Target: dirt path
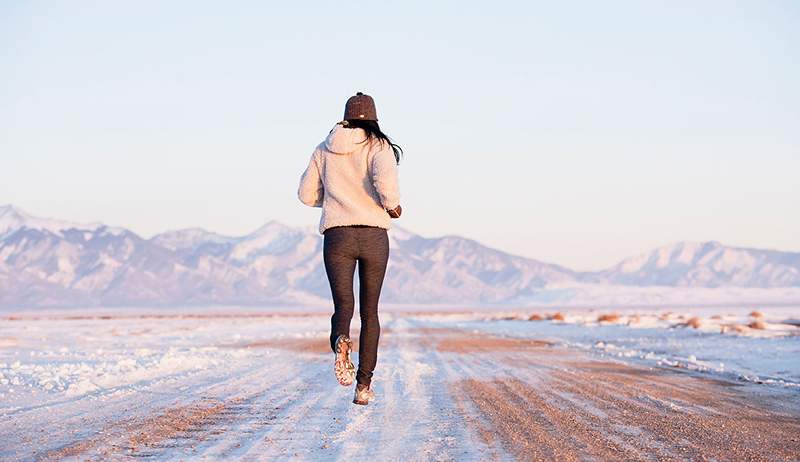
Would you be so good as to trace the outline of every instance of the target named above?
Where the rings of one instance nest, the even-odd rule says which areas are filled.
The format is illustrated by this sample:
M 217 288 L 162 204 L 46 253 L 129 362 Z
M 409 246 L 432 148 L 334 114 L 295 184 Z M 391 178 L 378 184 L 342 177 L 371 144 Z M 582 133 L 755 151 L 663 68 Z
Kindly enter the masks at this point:
M 247 348 L 258 354 L 241 367 L 224 372 L 164 380 L 132 390 L 16 410 L 0 422 L 0 460 L 608 460 L 797 460 L 800 456 L 800 417 L 797 392 L 759 393 L 759 387 L 718 380 L 680 370 L 641 367 L 591 359 L 584 354 L 540 341 L 505 338 L 447 328 L 431 328 L 413 317 L 392 317 L 385 322 L 375 383 L 377 401 L 367 407 L 352 405 L 352 389 L 337 385 L 330 370 L 332 357 L 324 337 L 295 338 L 281 343 L 267 338 L 221 344 L 222 348 Z

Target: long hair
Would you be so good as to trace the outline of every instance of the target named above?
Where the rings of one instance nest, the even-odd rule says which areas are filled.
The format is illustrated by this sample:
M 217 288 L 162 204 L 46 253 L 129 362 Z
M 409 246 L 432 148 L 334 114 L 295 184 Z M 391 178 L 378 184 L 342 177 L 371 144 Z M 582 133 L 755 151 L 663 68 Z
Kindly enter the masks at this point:
M 393 142 L 384 132 L 382 132 L 377 121 L 372 120 L 350 119 L 347 122 L 347 128 L 361 128 L 365 130 L 367 137 L 363 142 L 367 142 L 376 139 L 381 143 L 385 142 L 392 148 L 397 163 L 399 164 L 401 155 L 403 151 L 401 147 Z

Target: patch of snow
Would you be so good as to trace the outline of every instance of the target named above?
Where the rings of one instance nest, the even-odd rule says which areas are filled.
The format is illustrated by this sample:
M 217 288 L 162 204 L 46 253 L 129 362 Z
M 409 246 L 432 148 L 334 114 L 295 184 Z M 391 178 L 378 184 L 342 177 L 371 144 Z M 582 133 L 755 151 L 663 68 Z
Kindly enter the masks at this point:
M 589 351 L 600 356 L 722 375 L 747 381 L 800 389 L 800 327 L 787 321 L 800 315 L 800 307 L 778 307 L 761 310 L 761 316 L 750 317 L 752 309 L 704 307 L 652 311 L 645 308 L 625 308 L 614 310 L 577 309 L 562 311 L 563 321 L 528 321 L 529 312 L 523 313 L 515 312 L 465 315 L 454 325 L 475 331 L 552 341 L 564 345 Z M 598 320 L 599 315 L 617 313 L 620 318 L 610 322 Z M 429 321 L 454 323 L 456 318 L 446 316 L 441 318 L 431 317 Z M 551 313 L 539 311 L 541 316 Z

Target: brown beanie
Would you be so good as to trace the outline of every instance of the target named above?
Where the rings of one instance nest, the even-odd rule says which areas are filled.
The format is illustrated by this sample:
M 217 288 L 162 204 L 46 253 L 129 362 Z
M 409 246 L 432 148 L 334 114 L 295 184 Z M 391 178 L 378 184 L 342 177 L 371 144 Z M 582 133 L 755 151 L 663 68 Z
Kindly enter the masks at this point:
M 344 115 L 344 120 L 350 120 L 354 119 L 365 120 L 372 120 L 377 121 L 377 115 L 374 101 L 372 97 L 361 92 L 357 92 L 356 94 L 348 99 L 346 103 Z

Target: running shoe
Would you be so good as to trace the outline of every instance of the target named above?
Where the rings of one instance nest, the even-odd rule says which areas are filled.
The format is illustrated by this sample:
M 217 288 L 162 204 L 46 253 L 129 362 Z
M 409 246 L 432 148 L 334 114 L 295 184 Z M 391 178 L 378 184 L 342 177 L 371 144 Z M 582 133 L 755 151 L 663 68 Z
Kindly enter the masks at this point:
M 375 395 L 373 391 L 368 385 L 358 384 L 356 388 L 353 403 L 360 405 L 367 405 L 371 401 L 375 400 Z
M 339 383 L 343 386 L 350 386 L 354 382 L 356 374 L 356 369 L 350 358 L 350 354 L 352 350 L 352 343 L 349 336 L 342 334 L 337 337 L 335 344 L 335 360 L 334 369 L 335 375 Z

